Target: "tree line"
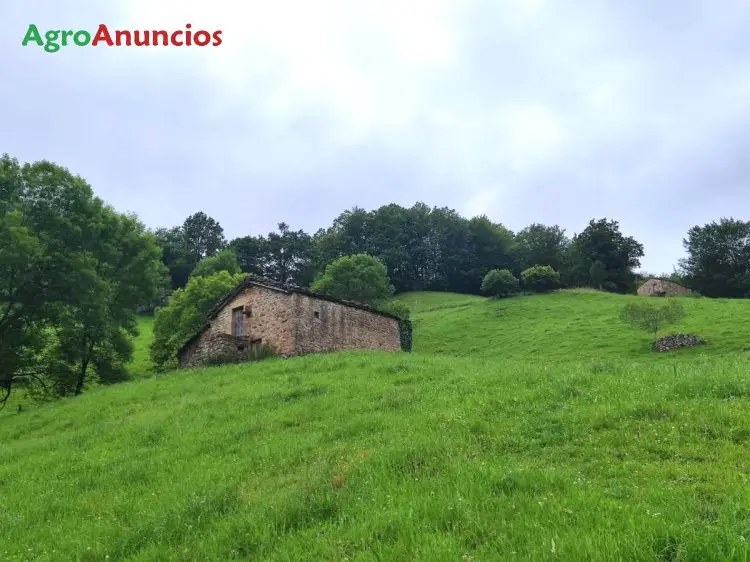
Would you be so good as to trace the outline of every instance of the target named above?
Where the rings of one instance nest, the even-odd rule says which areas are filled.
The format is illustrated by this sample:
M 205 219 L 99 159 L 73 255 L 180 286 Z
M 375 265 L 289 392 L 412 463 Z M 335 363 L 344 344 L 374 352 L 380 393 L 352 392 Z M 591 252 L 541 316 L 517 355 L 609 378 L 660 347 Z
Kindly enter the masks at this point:
M 686 255 L 670 273 L 657 274 L 637 271 L 644 253 L 643 244 L 622 233 L 618 221 L 607 218 L 592 219 L 581 232 L 570 236 L 560 226 L 535 223 L 515 232 L 485 216 L 467 218 L 448 208 L 430 207 L 420 202 L 409 208 L 392 203 L 370 211 L 359 208 L 344 211 L 327 227 L 310 234 L 281 222 L 276 230 L 265 235 L 243 236 L 227 241 L 220 223 L 201 211 L 190 216 L 178 227 L 157 229 L 155 233 L 174 289 L 184 287 L 192 271 L 203 258 L 228 250 L 235 255 L 242 272 L 307 286 L 334 260 L 347 255 L 366 254 L 376 257 L 385 264 L 396 293 L 424 290 L 480 294 L 483 276 L 492 269 L 507 269 L 517 277 L 532 266 L 549 266 L 560 275 L 560 287 L 590 287 L 618 293 L 633 293 L 642 282 L 651 277 L 667 278 L 708 297 L 743 298 L 750 296 L 750 221 L 727 218 L 691 228 L 683 240 Z
M 155 231 L 163 252 L 165 266 L 170 270 L 173 289 L 184 287 L 191 272 L 203 258 L 228 250 L 235 254 L 242 272 L 268 277 L 277 281 L 309 286 L 328 264 L 343 256 L 365 254 L 375 257 L 385 264 L 396 293 L 421 290 L 480 293 L 483 276 L 491 269 L 508 269 L 516 275 L 535 265 L 549 266 L 560 274 L 563 286 L 595 286 L 610 291 L 627 292 L 632 290 L 637 279 L 634 271 L 643 255 L 643 246 L 632 238 L 621 233 L 617 221 L 606 219 L 592 220 L 582 232 L 570 238 L 558 225 L 533 224 L 516 233 L 485 216 L 466 218 L 447 208 L 429 207 L 421 202 L 409 208 L 391 204 L 369 211 L 359 208 L 344 211 L 327 227 L 310 234 L 300 230 L 292 230 L 287 223 L 279 223 L 278 230 L 263 236 L 245 236 L 226 241 L 221 224 L 201 212 L 188 217 L 181 226 Z
M 592 219 L 580 233 L 570 236 L 557 225 L 532 224 L 516 233 L 486 216 L 466 218 L 451 209 L 418 203 L 409 208 L 391 204 L 369 211 L 359 208 L 344 211 L 327 227 L 310 234 L 279 222 L 277 230 L 262 236 L 249 235 L 226 241 L 221 223 L 199 211 L 178 226 L 150 230 L 135 215 L 119 213 L 96 196 L 86 180 L 51 162 L 22 163 L 5 153 L 0 159 L 0 406 L 14 388 L 36 381 L 41 392 L 55 396 L 81 394 L 89 384 L 117 382 L 126 378 L 138 312 L 162 305 L 195 278 L 196 292 L 209 302 L 214 295 L 198 281 L 224 271 L 228 286 L 245 272 L 308 287 L 325 272 L 326 266 L 345 256 L 370 255 L 384 263 L 395 293 L 423 290 L 481 293 L 484 276 L 491 270 L 509 270 L 516 278 L 533 266 L 547 266 L 559 276 L 559 284 L 565 287 L 588 286 L 622 293 L 635 291 L 644 246 L 621 232 L 618 222 L 609 218 Z M 750 222 L 723 218 L 717 222 L 691 228 L 683 242 L 688 253 L 673 274 L 686 286 L 710 297 L 744 298 L 750 295 Z

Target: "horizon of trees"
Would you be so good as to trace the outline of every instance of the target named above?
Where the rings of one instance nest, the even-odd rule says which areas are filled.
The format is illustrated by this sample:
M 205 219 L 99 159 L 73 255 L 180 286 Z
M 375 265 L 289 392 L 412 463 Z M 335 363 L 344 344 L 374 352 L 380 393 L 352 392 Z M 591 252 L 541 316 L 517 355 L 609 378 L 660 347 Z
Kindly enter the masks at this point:
M 649 277 L 664 277 L 709 297 L 745 298 L 750 296 L 750 222 L 727 218 L 691 228 L 682 242 L 688 257 L 679 260 L 671 273 L 654 274 L 639 270 L 644 251 L 642 244 L 620 232 L 619 222 L 608 218 L 592 219 L 581 232 L 570 237 L 559 225 L 532 224 L 515 232 L 483 215 L 469 219 L 446 207 L 431 207 L 419 202 L 409 208 L 391 203 L 369 211 L 356 207 L 344 211 L 327 227 L 310 234 L 281 222 L 276 230 L 267 235 L 241 236 L 227 241 L 219 222 L 201 212 L 188 217 L 183 225 L 154 231 L 164 251 L 164 264 L 170 269 L 173 289 L 183 287 L 191 272 L 203 257 L 227 250 L 234 252 L 242 272 L 307 286 L 333 261 L 346 255 L 369 254 L 385 263 L 396 293 L 425 290 L 480 294 L 483 275 L 493 269 L 507 269 L 516 275 L 533 266 L 549 266 L 559 273 L 562 287 L 590 287 L 618 293 L 631 293 Z
M 560 273 L 563 286 L 597 286 L 610 291 L 632 292 L 638 279 L 634 271 L 643 255 L 643 246 L 634 239 L 621 233 L 618 222 L 610 219 L 591 220 L 582 232 L 569 238 L 559 225 L 532 224 L 516 233 L 483 215 L 468 219 L 445 207 L 430 207 L 420 202 L 408 208 L 391 203 L 370 211 L 356 207 L 341 213 L 330 226 L 310 234 L 281 222 L 277 230 L 266 235 L 238 237 L 228 241 L 219 222 L 201 212 L 190 215 L 181 226 L 156 229 L 155 234 L 163 249 L 164 263 L 171 275 L 173 289 L 184 287 L 191 272 L 203 257 L 215 255 L 223 250 L 231 250 L 235 255 L 242 272 L 307 286 L 333 261 L 347 255 L 369 254 L 385 263 L 396 293 L 418 290 L 445 291 L 480 294 L 483 275 L 492 269 L 508 269 L 518 276 L 524 270 L 536 265 L 549 266 Z

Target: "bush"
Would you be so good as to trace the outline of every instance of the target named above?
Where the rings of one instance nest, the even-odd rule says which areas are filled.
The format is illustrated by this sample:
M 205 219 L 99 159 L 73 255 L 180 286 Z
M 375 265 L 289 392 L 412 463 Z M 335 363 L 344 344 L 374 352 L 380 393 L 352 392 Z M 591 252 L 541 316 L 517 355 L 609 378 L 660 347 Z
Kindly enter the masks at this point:
M 380 301 L 375 303 L 372 307 L 375 310 L 396 316 L 400 319 L 405 320 L 410 320 L 410 309 L 403 301 L 389 300 L 387 301 Z
M 482 292 L 494 297 L 503 297 L 517 292 L 519 288 L 519 280 L 514 276 L 510 270 L 506 269 L 500 270 L 496 269 L 488 272 L 483 279 L 481 288 Z
M 666 305 L 658 306 L 648 303 L 630 303 L 623 308 L 620 315 L 621 319 L 625 322 L 636 328 L 649 332 L 656 335 L 661 328 L 669 324 L 673 324 L 684 318 L 685 314 L 682 304 L 675 300 L 670 300 Z
M 185 342 L 206 324 L 206 316 L 215 305 L 245 278 L 243 274 L 232 275 L 225 270 L 212 275 L 191 277 L 185 287 L 177 290 L 173 293 L 167 306 L 156 310 L 150 356 L 158 372 L 177 366 L 176 353 Z
M 560 287 L 560 274 L 551 267 L 537 265 L 524 270 L 521 274 L 521 279 L 523 287 L 528 290 L 534 292 L 547 292 L 552 291 Z
M 231 275 L 236 275 L 242 273 L 240 266 L 239 266 L 236 254 L 231 249 L 225 249 L 213 256 L 204 258 L 200 261 L 190 275 L 191 278 L 204 277 L 208 277 L 216 274 L 222 271 L 226 271 Z
M 413 325 L 410 319 L 400 319 L 399 322 L 399 333 L 401 349 L 406 352 L 411 352 L 413 344 Z

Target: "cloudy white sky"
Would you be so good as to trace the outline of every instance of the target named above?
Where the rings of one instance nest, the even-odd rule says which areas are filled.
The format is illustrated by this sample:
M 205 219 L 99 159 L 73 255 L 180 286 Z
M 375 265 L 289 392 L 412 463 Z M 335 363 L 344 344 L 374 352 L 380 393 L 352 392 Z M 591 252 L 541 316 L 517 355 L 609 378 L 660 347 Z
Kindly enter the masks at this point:
M 0 101 L 4 110 L 0 126 L 0 149 L 24 161 L 50 159 L 85 177 L 99 195 L 121 211 L 135 211 L 148 226 L 173 226 L 200 209 L 220 221 L 228 238 L 269 232 L 279 221 L 313 232 L 353 205 L 370 209 L 390 202 L 452 207 L 466 216 L 484 214 L 516 231 L 533 222 L 561 225 L 570 235 L 583 229 L 590 218 L 613 217 L 645 246 L 644 269 L 667 273 L 683 253 L 681 241 L 689 227 L 727 216 L 748 219 L 750 199 L 750 5 L 746 0 L 692 2 L 541 0 L 279 0 L 269 1 L 192 0 L 3 0 L 0 10 Z M 182 29 L 189 21 L 194 29 L 222 30 L 224 42 L 219 48 L 65 48 L 54 54 L 20 43 L 30 23 L 47 29 L 94 29 L 103 22 L 113 29 Z

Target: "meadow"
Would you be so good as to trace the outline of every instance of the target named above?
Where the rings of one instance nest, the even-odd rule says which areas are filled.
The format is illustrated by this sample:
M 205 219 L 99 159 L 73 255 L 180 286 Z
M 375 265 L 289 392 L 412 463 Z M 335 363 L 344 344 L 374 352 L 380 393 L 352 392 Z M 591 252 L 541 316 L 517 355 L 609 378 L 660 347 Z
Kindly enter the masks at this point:
M 700 333 L 710 341 L 704 348 L 655 356 L 648 348 L 649 337 L 619 323 L 616 313 L 628 297 L 585 291 L 564 291 L 554 294 L 494 301 L 462 295 L 415 293 L 401 296 L 415 311 L 414 353 L 352 352 L 284 359 L 149 376 L 145 332 L 138 341 L 133 382 L 92 390 L 80 397 L 1 415 L 0 466 L 0 560 L 453 560 L 750 560 L 750 425 L 746 424 L 750 390 L 750 364 L 737 320 L 750 312 L 747 302 L 682 298 L 689 315 L 675 329 Z
M 643 359 L 649 362 L 690 358 L 702 355 L 742 353 L 750 350 L 750 334 L 739 328 L 743 319 L 750 317 L 750 302 L 743 300 L 677 297 L 687 314 L 678 324 L 666 327 L 665 332 L 674 331 L 696 333 L 707 339 L 707 345 L 670 354 L 654 354 L 649 350 L 653 335 L 633 329 L 619 320 L 619 312 L 627 302 L 643 302 L 644 297 L 608 293 L 591 290 L 578 289 L 506 299 L 493 300 L 475 296 L 425 292 L 406 294 L 400 297 L 415 314 L 414 350 L 423 353 L 503 360 L 514 359 L 564 362 L 569 361 Z M 647 301 L 662 303 L 665 299 Z

